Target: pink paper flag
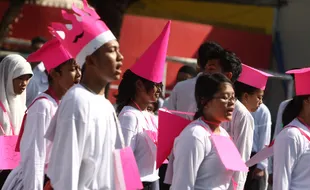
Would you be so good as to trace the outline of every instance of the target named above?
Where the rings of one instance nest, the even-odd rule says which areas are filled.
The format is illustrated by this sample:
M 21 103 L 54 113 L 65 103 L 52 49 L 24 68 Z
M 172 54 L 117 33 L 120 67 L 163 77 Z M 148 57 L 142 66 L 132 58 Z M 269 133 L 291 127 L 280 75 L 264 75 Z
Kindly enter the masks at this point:
M 169 155 L 173 147 L 174 140 L 191 121 L 183 118 L 179 116 L 173 114 L 162 109 L 160 109 L 159 112 L 158 139 L 157 156 L 157 166 L 156 164 L 157 170 L 167 158 Z
M 17 142 L 18 136 L 0 136 L 0 170 L 9 170 L 13 169 L 19 165 L 20 158 L 20 154 L 19 152 L 15 152 L 15 147 Z
M 220 158 L 226 169 L 236 171 L 242 171 L 246 172 L 249 170 L 248 169 L 241 157 L 240 154 L 232 140 L 228 137 L 217 135 L 214 134 L 210 136 L 213 142 L 214 143 Z
M 143 189 L 143 186 L 141 181 L 139 172 L 134 155 L 131 148 L 130 147 L 126 147 L 126 148 L 115 150 L 114 159 L 115 157 L 115 163 L 116 169 L 115 167 L 116 179 L 116 189 L 123 190 L 130 190 Z

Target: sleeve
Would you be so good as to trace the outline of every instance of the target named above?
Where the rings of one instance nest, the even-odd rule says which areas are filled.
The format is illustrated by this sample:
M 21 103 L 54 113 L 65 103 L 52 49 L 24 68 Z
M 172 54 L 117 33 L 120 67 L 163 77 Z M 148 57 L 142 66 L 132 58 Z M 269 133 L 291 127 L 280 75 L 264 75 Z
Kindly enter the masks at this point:
M 169 97 L 167 104 L 167 109 L 172 110 L 177 110 L 177 84 L 173 89 Z
M 44 174 L 46 151 L 46 144 L 44 138 L 45 129 L 47 128 L 48 123 L 46 123 L 48 115 L 42 113 L 32 113 L 34 114 L 29 113 L 27 116 L 23 135 L 21 140 L 21 144 L 23 148 L 21 153 L 23 157 L 24 164 L 23 165 L 23 175 L 24 173 L 23 183 L 24 189 L 42 190 L 44 185 Z
M 257 145 L 258 149 L 257 151 L 259 151 L 261 150 L 266 146 L 270 144 L 271 132 L 271 123 L 272 125 L 271 119 L 271 115 L 268 109 L 269 108 L 267 108 L 261 118 L 260 124 L 262 125 L 257 126 L 258 134 L 259 136 Z M 257 164 L 257 168 L 262 169 L 260 170 L 268 169 L 268 159 L 266 159 Z
M 57 119 L 57 126 L 53 143 L 52 153 L 50 158 L 48 172 L 48 176 L 51 180 L 51 184 L 54 190 L 77 190 L 78 189 L 80 171 L 81 163 L 83 159 L 83 152 L 87 151 L 85 146 L 88 133 L 88 129 L 92 123 L 87 123 L 82 120 L 81 114 L 77 114 L 74 112 L 83 112 L 79 110 L 74 110 L 75 106 L 69 103 L 66 104 L 68 105 L 64 105 L 62 111 L 58 112 Z M 82 116 L 87 118 L 87 116 Z
M 138 120 L 134 113 L 130 112 L 125 112 L 125 113 L 121 115 L 118 117 L 120 122 L 121 127 L 124 139 L 125 146 L 129 146 L 132 148 L 133 152 L 135 151 L 137 131 Z
M 293 169 L 298 158 L 298 155 L 300 144 L 294 136 L 294 132 L 293 131 L 298 129 L 287 129 L 279 134 L 276 139 L 275 141 L 274 148 L 274 158 L 273 179 L 273 189 L 276 190 L 288 190 L 290 189 L 291 177 L 293 170 Z
M 185 139 L 178 139 L 175 145 L 175 149 L 173 153 L 174 154 L 173 169 L 173 177 L 172 181 L 171 190 L 187 190 L 194 189 L 196 179 L 199 168 L 205 156 L 205 151 L 203 143 L 198 139 L 194 137 L 190 136 Z
M 250 159 L 250 157 L 252 149 L 253 142 L 254 128 L 254 121 L 253 117 L 249 114 L 245 115 L 240 114 L 234 121 L 232 132 L 233 132 L 233 140 L 236 145 L 236 146 L 239 151 L 243 161 L 246 161 Z M 246 180 L 247 176 L 247 172 L 234 172 L 233 177 L 234 181 L 238 183 L 238 187 L 237 190 L 243 190 Z M 231 182 L 230 189 L 231 187 L 232 189 L 233 185 Z

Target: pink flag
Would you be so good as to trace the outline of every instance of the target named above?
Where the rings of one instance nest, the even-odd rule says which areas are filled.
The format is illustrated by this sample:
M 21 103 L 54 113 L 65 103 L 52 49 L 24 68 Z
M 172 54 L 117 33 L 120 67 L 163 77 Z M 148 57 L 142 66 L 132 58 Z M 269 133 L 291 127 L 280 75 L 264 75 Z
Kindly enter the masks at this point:
M 158 137 L 157 158 L 157 170 L 161 165 L 165 160 L 166 160 L 170 153 L 173 147 L 174 140 L 191 121 L 183 118 L 179 116 L 173 114 L 163 109 L 159 109 L 159 118 L 158 133 Z
M 246 166 L 241 157 L 240 154 L 232 140 L 229 137 L 212 134 L 211 137 L 212 141 L 213 141 L 218 153 L 220 158 L 226 169 L 236 171 L 242 171 L 247 172 L 248 170 L 247 166 Z
M 20 153 L 16 152 L 15 151 L 15 147 L 17 142 L 18 136 L 14 136 L 0 136 L 0 170 L 9 170 L 13 169 L 19 165 L 20 157 Z

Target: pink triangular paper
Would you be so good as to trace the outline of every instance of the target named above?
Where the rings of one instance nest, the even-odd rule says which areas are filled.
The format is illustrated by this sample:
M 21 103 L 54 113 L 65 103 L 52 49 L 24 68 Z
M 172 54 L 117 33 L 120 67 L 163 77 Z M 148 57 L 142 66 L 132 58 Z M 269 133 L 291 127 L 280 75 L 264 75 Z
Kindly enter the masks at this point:
M 167 158 L 169 155 L 173 147 L 174 140 L 191 121 L 178 116 L 164 110 L 160 109 L 159 112 L 158 139 L 157 156 L 157 170 Z

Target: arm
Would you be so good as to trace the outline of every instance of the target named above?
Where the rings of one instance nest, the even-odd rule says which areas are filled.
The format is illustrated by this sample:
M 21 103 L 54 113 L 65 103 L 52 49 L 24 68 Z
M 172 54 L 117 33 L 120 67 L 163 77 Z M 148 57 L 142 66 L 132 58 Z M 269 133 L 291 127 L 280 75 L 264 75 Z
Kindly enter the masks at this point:
M 177 110 L 177 84 L 173 89 L 169 97 L 167 104 L 167 109 L 172 110 Z
M 276 139 L 275 141 L 274 148 L 274 161 L 273 182 L 273 189 L 276 190 L 288 190 L 290 189 L 291 177 L 293 170 L 295 164 L 298 158 L 298 155 L 300 144 L 294 136 L 294 132 L 292 132 L 298 129 L 287 129 L 279 134 Z
M 185 190 L 194 189 L 196 179 L 198 170 L 205 156 L 205 149 L 203 143 L 198 139 L 192 136 L 188 136 L 188 138 L 184 139 L 178 139 L 175 143 L 174 149 L 173 154 L 174 152 L 173 171 L 173 176 L 171 190 Z
M 62 111 L 58 112 L 56 124 L 57 126 L 53 143 L 53 145 L 48 171 L 48 175 L 51 181 L 51 184 L 54 190 L 78 190 L 80 168 L 83 157 L 83 153 L 85 149 L 85 144 L 88 133 L 87 130 L 90 124 L 86 123 L 80 119 L 82 117 L 77 114 L 73 114 L 75 106 L 71 105 L 65 105 Z M 87 118 L 87 116 L 83 116 Z
M 250 157 L 252 149 L 253 142 L 254 126 L 254 122 L 253 118 L 250 114 L 246 114 L 248 115 L 237 116 L 235 120 L 234 120 L 232 132 L 233 132 L 233 140 L 236 145 L 236 146 L 239 151 L 243 161 L 246 161 L 250 159 Z M 243 190 L 243 188 L 245 184 L 247 176 L 247 172 L 234 172 L 233 177 L 233 178 L 238 185 L 238 190 Z M 232 183 L 230 186 L 232 187 Z
M 256 126 L 258 131 L 259 138 L 258 139 L 257 145 L 258 151 L 262 150 L 264 147 L 270 144 L 271 132 L 271 115 L 268 109 L 263 115 L 260 122 L 263 125 Z M 263 170 L 267 169 L 268 165 L 268 159 L 266 159 L 261 162 L 257 164 L 257 168 L 261 170 Z
M 130 146 L 132 149 L 134 153 L 135 150 L 135 146 L 137 131 L 137 127 L 138 123 L 137 118 L 132 112 L 126 112 L 118 117 L 120 122 L 120 123 L 124 139 L 125 146 Z
M 24 131 L 21 141 L 21 152 L 23 159 L 24 164 L 23 165 L 23 171 L 24 175 L 23 182 L 24 189 L 42 190 L 44 183 L 44 173 L 46 153 L 46 144 L 44 138 L 45 129 L 46 129 L 49 123 L 45 122 L 49 120 L 47 115 L 43 112 L 39 113 L 38 112 L 32 113 L 28 113 L 26 120 Z

